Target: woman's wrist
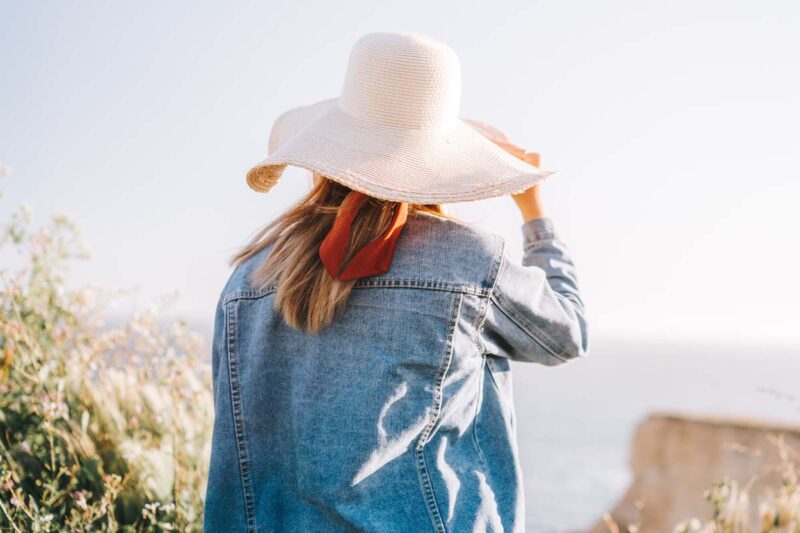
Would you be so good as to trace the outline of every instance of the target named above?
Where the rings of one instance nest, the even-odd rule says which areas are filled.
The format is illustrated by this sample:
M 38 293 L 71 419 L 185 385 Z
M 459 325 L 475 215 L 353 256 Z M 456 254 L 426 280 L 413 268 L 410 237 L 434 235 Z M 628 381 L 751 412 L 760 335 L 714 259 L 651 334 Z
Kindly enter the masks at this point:
M 516 203 L 522 215 L 525 222 L 538 218 L 545 217 L 540 198 L 539 190 L 539 186 L 537 185 L 517 194 L 512 195 L 512 197 Z
M 522 215 L 524 222 L 528 222 L 535 219 L 542 218 L 545 216 L 543 211 L 540 206 L 525 206 L 519 208 Z

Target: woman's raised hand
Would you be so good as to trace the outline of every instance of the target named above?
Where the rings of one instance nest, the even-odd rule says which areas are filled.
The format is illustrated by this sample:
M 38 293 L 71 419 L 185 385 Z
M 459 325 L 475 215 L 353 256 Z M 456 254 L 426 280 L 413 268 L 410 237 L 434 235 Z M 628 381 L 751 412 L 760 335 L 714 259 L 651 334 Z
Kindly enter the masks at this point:
M 539 166 L 539 154 L 527 152 L 526 150 L 510 142 L 505 134 L 496 128 L 487 124 L 478 121 L 466 119 L 466 122 L 489 140 L 496 144 L 512 155 L 535 166 Z M 540 195 L 540 186 L 536 185 L 519 193 L 511 195 L 518 207 L 525 221 L 544 216 L 541 204 Z

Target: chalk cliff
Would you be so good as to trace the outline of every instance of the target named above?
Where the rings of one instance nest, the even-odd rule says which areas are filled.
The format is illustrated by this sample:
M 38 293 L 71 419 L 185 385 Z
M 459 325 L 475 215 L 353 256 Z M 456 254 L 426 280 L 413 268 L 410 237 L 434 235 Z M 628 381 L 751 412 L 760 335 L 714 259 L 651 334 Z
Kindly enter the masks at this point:
M 689 417 L 675 414 L 652 414 L 638 426 L 632 445 L 630 463 L 634 479 L 627 492 L 610 514 L 624 532 L 624 525 L 636 522 L 639 515 L 635 502 L 641 501 L 643 505 L 641 531 L 648 533 L 671 533 L 676 524 L 691 517 L 709 518 L 710 506 L 703 496 L 705 489 L 727 477 L 743 486 L 750 483 L 752 521 L 757 524 L 757 497 L 767 487 L 778 487 L 780 483 L 780 461 L 778 447 L 771 441 L 771 436 L 784 435 L 785 442 L 790 448 L 800 451 L 800 427 L 783 426 L 744 420 Z M 592 533 L 609 532 L 602 519 L 591 529 Z

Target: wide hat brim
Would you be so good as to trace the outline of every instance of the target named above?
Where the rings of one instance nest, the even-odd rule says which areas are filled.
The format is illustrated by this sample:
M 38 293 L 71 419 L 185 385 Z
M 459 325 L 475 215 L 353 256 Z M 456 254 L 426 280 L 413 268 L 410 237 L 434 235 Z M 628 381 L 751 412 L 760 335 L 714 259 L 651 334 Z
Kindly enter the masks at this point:
M 440 204 L 477 200 L 521 192 L 560 172 L 536 167 L 512 155 L 478 132 L 475 122 L 460 117 L 450 128 L 434 130 L 407 129 L 358 120 L 339 109 L 337 97 L 306 106 L 296 107 L 280 115 L 273 125 L 269 142 L 269 156 L 247 172 L 247 184 L 257 192 L 267 192 L 275 185 L 287 166 L 296 166 L 315 172 L 355 190 L 381 199 L 422 204 Z

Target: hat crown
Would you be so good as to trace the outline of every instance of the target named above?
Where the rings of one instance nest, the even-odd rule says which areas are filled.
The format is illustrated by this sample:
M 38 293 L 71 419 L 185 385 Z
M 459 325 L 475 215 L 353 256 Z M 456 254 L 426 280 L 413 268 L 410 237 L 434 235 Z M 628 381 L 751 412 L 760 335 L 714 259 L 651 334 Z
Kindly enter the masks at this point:
M 454 50 L 444 43 L 419 33 L 370 33 L 360 38 L 352 49 L 339 102 L 340 109 L 347 114 L 361 120 L 382 125 L 408 129 L 437 131 L 453 127 L 458 122 L 461 92 L 461 71 L 459 59 Z

